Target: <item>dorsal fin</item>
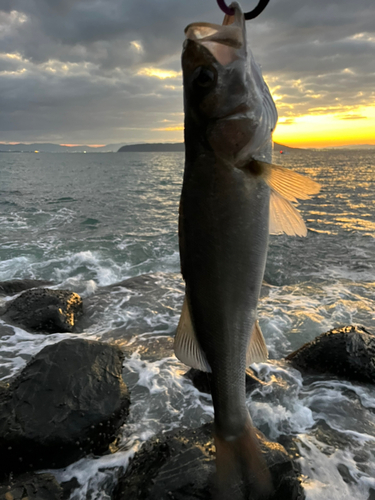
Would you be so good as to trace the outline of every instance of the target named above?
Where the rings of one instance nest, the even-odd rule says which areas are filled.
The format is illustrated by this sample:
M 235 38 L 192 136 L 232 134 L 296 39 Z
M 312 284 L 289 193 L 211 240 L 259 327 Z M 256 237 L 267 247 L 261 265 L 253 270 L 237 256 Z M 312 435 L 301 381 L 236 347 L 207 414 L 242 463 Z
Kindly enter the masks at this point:
M 246 367 L 253 363 L 262 362 L 267 360 L 268 356 L 268 350 L 262 333 L 259 325 L 258 321 L 255 321 L 246 355 Z
M 174 343 L 174 349 L 176 357 L 185 364 L 193 368 L 206 372 L 211 372 L 211 369 L 205 355 L 198 342 L 191 319 L 187 300 L 185 296 L 180 319 L 178 325 Z

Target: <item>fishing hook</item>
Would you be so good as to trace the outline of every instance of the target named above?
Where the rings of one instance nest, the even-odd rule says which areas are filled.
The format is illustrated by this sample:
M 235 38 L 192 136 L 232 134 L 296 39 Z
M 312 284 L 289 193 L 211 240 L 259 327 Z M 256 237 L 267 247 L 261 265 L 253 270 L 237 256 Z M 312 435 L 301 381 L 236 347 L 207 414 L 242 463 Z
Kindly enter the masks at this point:
M 260 15 L 268 4 L 270 0 L 259 0 L 258 4 L 253 10 L 246 13 L 244 13 L 245 20 L 250 20 L 255 18 Z M 225 14 L 230 15 L 234 15 L 234 9 L 231 8 L 226 5 L 225 0 L 217 0 L 217 2 L 220 8 Z

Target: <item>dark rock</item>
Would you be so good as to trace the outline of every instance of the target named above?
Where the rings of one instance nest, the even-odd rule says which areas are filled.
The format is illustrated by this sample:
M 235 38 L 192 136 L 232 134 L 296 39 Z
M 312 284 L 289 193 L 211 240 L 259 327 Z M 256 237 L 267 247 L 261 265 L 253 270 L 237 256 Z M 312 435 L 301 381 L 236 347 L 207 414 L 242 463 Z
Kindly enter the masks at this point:
M 191 368 L 184 376 L 191 380 L 193 384 L 199 391 L 204 393 L 211 394 L 211 373 L 204 372 L 196 369 Z M 264 382 L 257 378 L 254 372 L 250 367 L 246 371 L 246 391 L 249 392 L 253 391 L 256 388 L 264 384 Z
M 128 345 L 122 346 L 127 358 L 130 357 L 136 350 L 142 360 L 152 361 L 173 356 L 174 352 L 173 347 L 174 341 L 174 337 L 165 336 L 161 336 L 158 338 L 153 337 L 149 338 L 142 338 L 142 342 L 137 343 L 135 342 Z
M 278 443 L 282 445 L 286 450 L 289 456 L 290 457 L 294 460 L 298 460 L 302 457 L 301 456 L 298 445 L 299 444 L 296 444 L 301 442 L 295 436 L 287 435 L 280 435 L 278 438 Z
M 368 500 L 375 500 L 375 489 L 371 488 L 369 490 L 369 495 Z
M 42 474 L 26 474 L 17 478 L 16 480 L 0 485 L 0 500 L 59 500 L 63 498 L 63 490 L 52 474 L 44 473 Z
M 43 280 L 25 279 L 18 279 L 16 280 L 12 280 L 0 282 L 0 295 L 13 295 L 21 292 L 28 289 L 51 285 L 55 284 L 50 281 Z
M 348 468 L 345 464 L 339 464 L 337 467 L 338 471 L 346 484 L 356 484 L 356 482 L 354 478 L 352 476 Z
M 62 481 L 61 486 L 63 490 L 63 500 L 67 500 L 70 499 L 72 492 L 80 486 L 80 485 L 76 477 L 74 477 L 68 481 L 63 482 Z
M 81 316 L 83 311 L 82 300 L 78 294 L 64 290 L 52 290 L 44 288 L 27 290 L 15 299 L 7 304 L 3 318 L 8 322 L 22 327 L 27 330 L 46 333 L 69 332 L 74 331 L 77 319 Z
M 145 443 L 141 449 L 131 461 L 125 474 L 120 480 L 113 495 L 113 500 L 125 500 L 139 498 L 143 500 L 212 500 L 212 480 L 215 468 L 214 461 L 214 447 L 212 439 L 212 425 L 209 424 L 197 429 L 189 429 L 181 431 L 173 431 L 156 437 Z M 299 476 L 300 472 L 283 447 L 277 443 L 268 441 L 258 430 L 257 435 L 263 455 L 270 469 L 274 487 L 274 492 L 268 500 L 303 500 L 305 497 Z
M 10 383 L 0 381 L 0 402 L 8 394 L 9 384 Z
M 375 383 L 375 336 L 362 327 L 351 326 L 347 326 L 338 329 L 334 329 L 317 337 L 311 342 L 305 344 L 300 348 L 287 356 L 286 360 L 290 361 L 294 366 L 300 369 L 312 372 L 330 374 L 361 382 Z
M 118 430 L 126 418 L 130 401 L 127 388 L 122 379 L 122 369 L 123 353 L 119 348 L 104 343 L 79 339 L 68 339 L 46 347 L 29 362 L 19 376 L 11 382 L 8 389 L 4 391 L 0 400 L 0 457 L 7 457 L 1 472 L 21 472 L 35 469 L 63 467 L 90 453 L 102 453 L 108 451 L 108 446 L 115 438 Z
M 7 337 L 14 335 L 14 329 L 8 325 L 7 325 L 3 323 L 1 324 L 0 325 L 0 338 Z M 1 317 L 2 310 L 0 305 L 0 315 Z

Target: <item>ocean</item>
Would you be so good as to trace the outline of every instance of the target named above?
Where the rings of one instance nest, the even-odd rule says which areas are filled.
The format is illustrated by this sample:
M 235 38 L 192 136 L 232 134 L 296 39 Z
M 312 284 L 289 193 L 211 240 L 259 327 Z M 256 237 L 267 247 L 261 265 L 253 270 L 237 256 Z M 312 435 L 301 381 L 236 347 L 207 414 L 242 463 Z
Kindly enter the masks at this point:
M 179 199 L 182 181 L 184 153 L 130 153 L 44 154 L 0 153 L 0 281 L 28 278 L 52 280 L 55 288 L 78 292 L 84 300 L 85 328 L 81 334 L 32 334 L 15 327 L 7 328 L 0 319 L 0 379 L 5 381 L 19 372 L 31 357 L 47 345 L 65 338 L 80 337 L 115 343 L 125 350 L 124 379 L 131 392 L 131 410 L 116 452 L 102 457 L 88 457 L 53 473 L 60 482 L 76 477 L 80 486 L 73 491 L 70 500 L 109 499 L 119 473 L 142 443 L 156 433 L 179 427 L 198 426 L 213 419 L 213 410 L 210 396 L 200 393 L 184 375 L 187 369 L 173 354 L 172 343 L 184 295 L 184 286 L 180 273 L 177 232 Z M 307 500 L 367 500 L 375 497 L 375 389 L 372 385 L 355 383 L 332 377 L 303 375 L 284 361 L 286 355 L 330 328 L 353 324 L 375 331 L 375 151 L 346 150 L 312 151 L 295 150 L 287 154 L 275 154 L 274 161 L 321 182 L 322 192 L 298 206 L 309 229 L 306 239 L 271 235 L 263 288 L 258 309 L 259 320 L 270 352 L 269 362 L 254 365 L 259 377 L 267 384 L 248 396 L 248 406 L 256 426 L 274 441 L 286 435 L 296 438 Z M 116 287 L 116 283 L 143 274 L 151 275 L 151 289 Z

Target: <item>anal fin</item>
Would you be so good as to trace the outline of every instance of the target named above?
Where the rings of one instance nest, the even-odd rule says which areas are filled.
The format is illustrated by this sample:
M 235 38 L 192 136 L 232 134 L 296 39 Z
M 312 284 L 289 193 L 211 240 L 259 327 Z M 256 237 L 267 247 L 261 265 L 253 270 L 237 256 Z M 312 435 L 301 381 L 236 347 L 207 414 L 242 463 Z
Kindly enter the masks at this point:
M 256 320 L 252 331 L 249 344 L 246 355 L 246 367 L 253 363 L 262 362 L 267 360 L 268 356 L 268 350 L 262 333 L 259 324 L 257 320 Z
M 193 327 L 187 300 L 185 296 L 181 314 L 174 342 L 174 349 L 176 357 L 185 364 L 193 368 L 206 372 L 211 372 L 211 369 L 205 354 L 200 346 Z

